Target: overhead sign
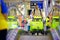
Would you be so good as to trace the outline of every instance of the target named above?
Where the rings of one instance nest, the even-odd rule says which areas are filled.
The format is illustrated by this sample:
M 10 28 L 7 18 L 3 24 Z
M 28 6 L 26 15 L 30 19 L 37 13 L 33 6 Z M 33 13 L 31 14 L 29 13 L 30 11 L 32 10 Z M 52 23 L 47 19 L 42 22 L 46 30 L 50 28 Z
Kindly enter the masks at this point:
M 39 9 L 43 9 L 43 1 L 31 1 L 31 4 L 30 4 L 33 9 L 35 6 L 35 5 L 39 5 L 38 6 Z
M 39 8 L 39 9 L 43 9 L 43 1 L 39 1 L 38 3 L 37 1 L 37 4 Z

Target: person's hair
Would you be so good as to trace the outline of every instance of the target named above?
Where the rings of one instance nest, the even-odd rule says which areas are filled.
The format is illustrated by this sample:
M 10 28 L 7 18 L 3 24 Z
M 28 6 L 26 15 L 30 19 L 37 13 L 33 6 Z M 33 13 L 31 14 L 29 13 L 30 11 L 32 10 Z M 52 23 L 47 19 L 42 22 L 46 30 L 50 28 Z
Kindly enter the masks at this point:
M 46 17 L 49 18 L 49 16 Z
M 35 9 L 38 9 L 38 5 L 35 5 Z
M 37 5 L 38 4 L 34 5 L 37 6 Z

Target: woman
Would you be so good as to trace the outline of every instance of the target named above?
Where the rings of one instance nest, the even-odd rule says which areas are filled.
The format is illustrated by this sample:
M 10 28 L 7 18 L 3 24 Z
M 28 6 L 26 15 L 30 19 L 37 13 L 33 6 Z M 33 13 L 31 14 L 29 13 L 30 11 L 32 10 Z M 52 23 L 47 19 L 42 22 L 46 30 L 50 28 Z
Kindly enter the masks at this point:
M 36 5 L 35 8 L 35 16 L 40 16 L 40 11 L 38 7 L 38 5 Z

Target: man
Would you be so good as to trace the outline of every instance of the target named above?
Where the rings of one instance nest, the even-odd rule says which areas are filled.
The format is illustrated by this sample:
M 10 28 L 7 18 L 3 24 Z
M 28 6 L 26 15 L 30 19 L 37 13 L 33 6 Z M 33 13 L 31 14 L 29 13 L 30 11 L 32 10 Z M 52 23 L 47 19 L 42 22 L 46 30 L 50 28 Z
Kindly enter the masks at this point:
M 8 12 L 7 7 L 4 1 L 5 0 L 0 0 L 0 40 L 6 40 L 7 30 L 8 26 L 7 21 L 7 14 Z

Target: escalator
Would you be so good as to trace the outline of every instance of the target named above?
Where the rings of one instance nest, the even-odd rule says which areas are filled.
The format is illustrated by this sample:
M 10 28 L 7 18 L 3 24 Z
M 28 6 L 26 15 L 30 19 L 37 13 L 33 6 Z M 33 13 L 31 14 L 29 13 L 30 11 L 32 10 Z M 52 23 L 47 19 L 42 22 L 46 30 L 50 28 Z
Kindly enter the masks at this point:
M 19 32 L 16 37 L 16 40 L 52 40 L 52 36 L 49 32 L 48 35 L 41 35 L 43 34 L 39 35 L 30 35 L 32 34 L 25 31 L 23 32 Z
M 18 31 L 20 30 L 13 30 L 10 32 L 9 30 L 10 34 L 8 33 L 7 39 L 8 38 L 7 40 L 59 40 L 59 38 L 57 38 L 56 33 L 57 32 L 51 31 L 51 35 L 50 33 L 47 35 L 32 35 L 29 33 L 23 30 L 21 32 L 21 29 L 19 33 Z M 17 9 L 15 10 L 18 10 L 19 14 L 21 12 Z M 27 33 L 28 33 L 28 34 L 27 35 Z M 10 35 L 11 35 L 11 36 L 10 37 Z M 15 38 L 15 36 L 16 36 L 16 37 Z
M 39 36 L 35 36 L 27 35 L 23 35 L 19 37 L 21 38 L 18 40 L 52 40 L 50 36 L 49 35 L 43 36 L 44 35 Z
M 49 33 L 46 35 L 31 35 L 31 33 L 29 33 L 23 30 L 15 29 L 16 30 L 12 30 L 8 31 L 7 38 L 7 40 L 60 40 L 60 37 L 58 33 L 55 29 L 50 31 L 52 32 L 50 33 Z

